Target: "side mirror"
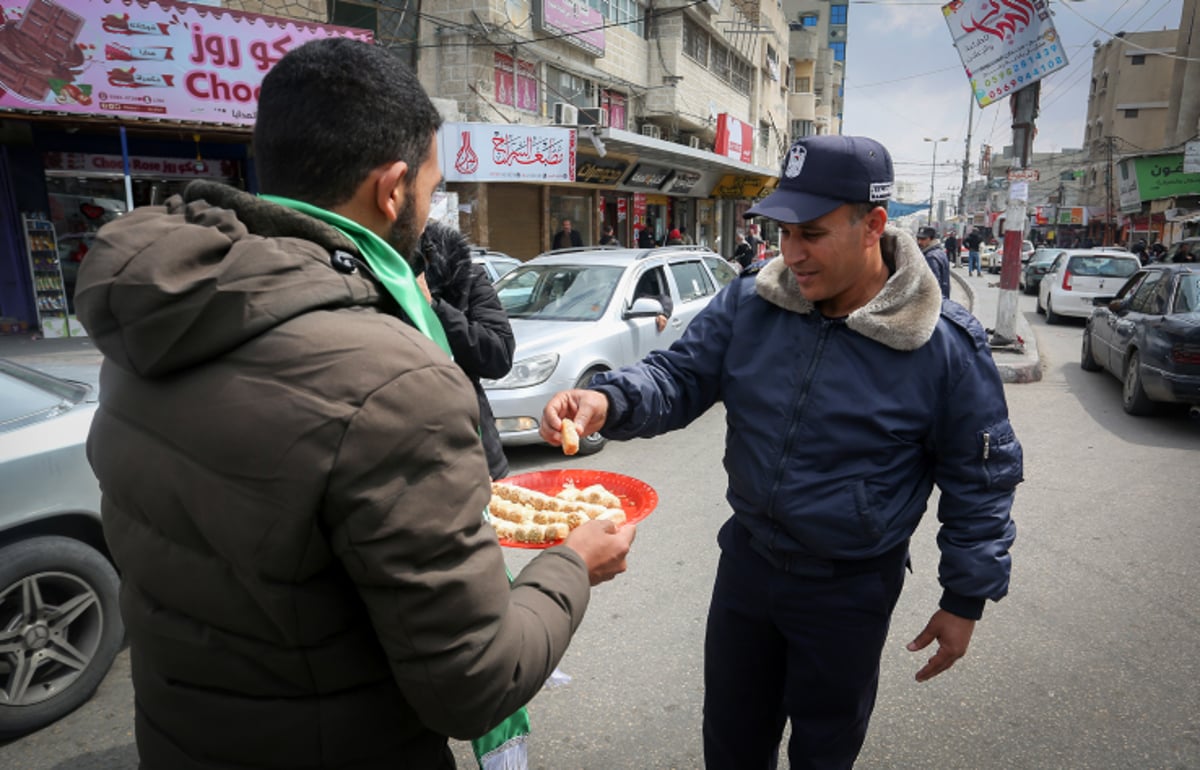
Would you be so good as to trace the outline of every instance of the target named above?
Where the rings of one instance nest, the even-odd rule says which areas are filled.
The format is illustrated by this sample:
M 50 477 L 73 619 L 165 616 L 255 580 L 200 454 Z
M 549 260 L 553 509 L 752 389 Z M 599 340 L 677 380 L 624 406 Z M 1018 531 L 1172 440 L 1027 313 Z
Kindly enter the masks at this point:
M 655 317 L 665 313 L 664 307 L 659 300 L 648 297 L 639 297 L 634 300 L 631 306 L 624 314 L 625 318 Z
M 1107 304 L 1111 312 L 1116 313 L 1123 313 L 1129 309 L 1130 301 L 1127 299 L 1113 299 L 1109 302 Z

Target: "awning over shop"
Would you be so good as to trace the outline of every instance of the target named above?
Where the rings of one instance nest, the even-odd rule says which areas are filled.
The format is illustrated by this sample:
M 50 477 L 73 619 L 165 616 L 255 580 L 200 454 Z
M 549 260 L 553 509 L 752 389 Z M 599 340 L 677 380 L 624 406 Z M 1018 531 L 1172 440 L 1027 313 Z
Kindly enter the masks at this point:
M 640 192 L 656 191 L 667 195 L 704 197 L 755 198 L 772 188 L 778 176 L 778 170 L 745 163 L 709 152 L 615 128 L 581 127 L 578 146 L 582 151 L 581 164 L 590 159 L 585 153 L 594 144 L 588 140 L 593 136 L 605 152 L 637 158 L 616 188 Z

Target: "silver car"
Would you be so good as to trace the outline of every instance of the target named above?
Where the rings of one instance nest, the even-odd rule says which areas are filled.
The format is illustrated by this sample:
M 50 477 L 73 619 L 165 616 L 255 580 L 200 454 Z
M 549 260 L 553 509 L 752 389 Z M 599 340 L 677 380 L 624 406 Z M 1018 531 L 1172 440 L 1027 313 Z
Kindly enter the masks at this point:
M 501 380 L 483 380 L 501 438 L 506 446 L 540 443 L 539 428 L 543 407 L 556 392 L 586 385 L 595 374 L 636 362 L 652 350 L 665 348 L 681 336 L 688 324 L 737 273 L 724 258 L 701 246 L 678 246 L 649 249 L 594 248 L 561 250 L 536 257 L 502 277 L 495 287 L 510 320 L 517 343 L 511 372 Z M 582 440 L 579 455 L 600 451 L 606 441 L 596 433 Z M 665 313 L 663 298 L 669 299 L 671 314 L 661 332 L 658 328 L 658 316 Z
M 96 406 L 91 386 L 62 380 L 0 358 L 0 642 L 0 739 L 16 736 L 45 726 L 84 703 L 94 693 L 123 643 L 124 629 L 118 607 L 118 576 L 107 555 L 100 522 L 100 488 L 86 457 L 85 444 Z
M 476 246 L 470 246 L 472 262 L 483 267 L 493 283 L 508 272 L 523 263 L 519 260 L 503 253 Z

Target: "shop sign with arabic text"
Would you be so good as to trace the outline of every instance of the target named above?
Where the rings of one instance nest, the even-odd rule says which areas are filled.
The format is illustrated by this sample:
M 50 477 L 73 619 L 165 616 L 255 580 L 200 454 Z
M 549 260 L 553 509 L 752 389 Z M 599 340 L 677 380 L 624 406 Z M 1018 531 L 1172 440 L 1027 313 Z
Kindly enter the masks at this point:
M 587 0 L 534 0 L 533 8 L 535 28 L 559 37 L 564 42 L 575 46 L 596 57 L 605 56 L 605 20 L 600 11 L 592 8 Z
M 1053 25 L 1047 0 L 954 0 L 941 8 L 978 104 L 983 107 L 1008 96 L 1017 90 L 1064 68 L 1068 63 L 1065 51 Z
M 464 123 L 445 123 L 439 131 L 438 144 L 443 176 L 447 182 L 537 181 L 544 182 L 575 182 L 576 154 L 576 132 L 572 129 L 504 124 Z
M 315 38 L 350 37 L 371 43 L 371 32 L 162 0 L 19 0 L 3 8 L 0 31 L 0 108 L 215 124 L 253 125 L 256 115 L 259 89 L 264 75 L 288 51 Z
M 1200 173 L 1185 172 L 1184 156 L 1181 152 L 1175 154 L 1129 158 L 1120 162 L 1118 169 L 1118 191 L 1122 211 L 1140 209 L 1141 202 L 1200 195 Z

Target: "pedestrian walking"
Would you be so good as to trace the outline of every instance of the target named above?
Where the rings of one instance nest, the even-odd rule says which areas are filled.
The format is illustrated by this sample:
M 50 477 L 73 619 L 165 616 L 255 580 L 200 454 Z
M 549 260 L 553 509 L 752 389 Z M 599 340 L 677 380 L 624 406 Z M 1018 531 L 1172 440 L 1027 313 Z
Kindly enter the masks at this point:
M 942 247 L 935 228 L 929 227 L 921 227 L 918 232 L 917 243 L 926 261 L 938 282 L 943 298 L 950 298 L 950 286 L 949 261 L 945 251 Z
M 742 269 L 748 268 L 754 260 L 754 251 L 742 230 L 738 229 L 735 234 L 735 248 L 732 260 L 739 264 Z
M 685 427 L 720 400 L 728 423 L 724 456 L 732 515 L 717 535 L 721 553 L 708 618 L 705 644 L 703 744 L 707 769 L 773 768 L 785 720 L 792 724 L 788 753 L 792 767 L 851 768 L 861 747 L 876 696 L 882 647 L 908 562 L 908 545 L 936 482 L 941 491 L 938 504 L 941 599 L 930 620 L 907 647 L 915 653 L 936 642 L 936 651 L 915 674 L 922 683 L 944 672 L 965 654 L 985 602 L 1007 594 L 1015 528 L 1009 513 L 1022 473 L 1021 449 L 1009 423 L 1003 387 L 980 323 L 957 303 L 946 302 L 911 235 L 887 225 L 886 203 L 893 181 L 892 160 L 883 146 L 867 138 L 820 134 L 800 139 L 790 149 L 776 190 L 746 213 L 778 222 L 783 256 L 742 273 L 693 320 L 679 341 L 631 366 L 595 376 L 588 387 L 556 394 L 544 409 L 541 436 L 557 444 L 560 420 L 571 417 L 584 435 L 598 430 L 609 439 L 647 437 Z
M 601 237 L 599 241 L 599 245 L 618 247 L 622 246 L 621 245 L 615 234 L 613 226 L 607 223 L 603 228 Z
M 961 252 L 958 238 L 955 232 L 951 231 L 944 240 L 944 244 L 950 266 L 956 268 L 961 267 Z
M 78 316 L 104 357 L 100 399 L 87 449 L 102 491 L 104 536 L 122 576 L 121 607 L 131 648 L 136 739 L 141 769 L 455 767 L 447 737 L 493 739 L 497 756 L 523 745 L 525 705 L 550 675 L 583 617 L 590 586 L 621 573 L 634 530 L 587 524 L 528 564 L 510 584 L 495 533 L 481 516 L 491 492 L 475 391 L 451 356 L 445 331 L 413 278 L 416 249 L 440 176 L 436 135 L 442 119 L 412 70 L 384 48 L 341 37 L 307 42 L 284 55 L 262 79 L 253 138 L 261 196 L 202 179 L 162 205 L 137 209 L 102 228 L 79 273 Z
M 978 233 L 973 231 L 965 239 L 964 244 L 968 252 L 968 275 L 982 275 L 980 256 L 980 250 L 982 243 L 982 238 Z

